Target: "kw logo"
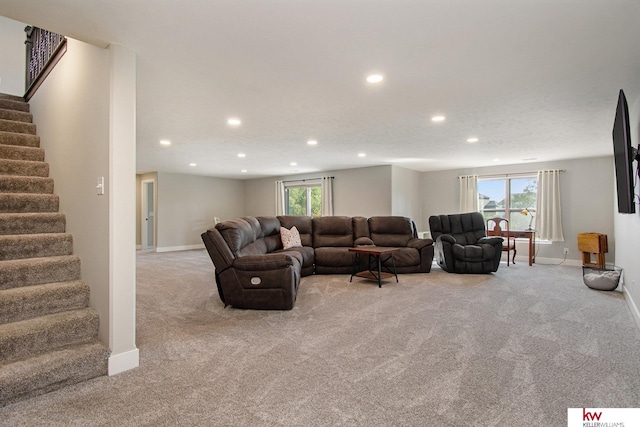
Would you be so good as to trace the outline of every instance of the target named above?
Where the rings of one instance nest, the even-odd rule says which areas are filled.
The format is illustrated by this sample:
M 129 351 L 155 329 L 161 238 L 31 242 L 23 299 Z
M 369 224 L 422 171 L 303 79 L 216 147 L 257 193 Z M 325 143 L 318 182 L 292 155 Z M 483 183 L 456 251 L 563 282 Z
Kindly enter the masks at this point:
M 599 421 L 602 415 L 602 412 L 587 412 L 585 407 L 584 409 L 583 407 L 583 421 Z

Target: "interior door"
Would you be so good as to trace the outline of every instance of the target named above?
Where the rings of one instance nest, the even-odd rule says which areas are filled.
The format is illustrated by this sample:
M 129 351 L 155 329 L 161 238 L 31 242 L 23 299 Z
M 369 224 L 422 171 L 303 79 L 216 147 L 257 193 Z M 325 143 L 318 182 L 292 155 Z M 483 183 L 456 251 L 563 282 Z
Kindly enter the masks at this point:
M 154 212 L 155 202 L 154 181 L 143 181 L 142 186 L 142 249 L 153 249 L 155 246 L 155 210 Z

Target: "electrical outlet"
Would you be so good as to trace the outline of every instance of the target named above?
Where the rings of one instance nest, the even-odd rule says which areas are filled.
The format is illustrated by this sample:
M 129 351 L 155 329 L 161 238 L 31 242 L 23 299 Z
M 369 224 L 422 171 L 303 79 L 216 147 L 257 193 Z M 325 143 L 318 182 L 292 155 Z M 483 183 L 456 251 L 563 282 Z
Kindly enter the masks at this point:
M 565 255 L 569 254 L 569 248 L 564 248 L 564 253 Z

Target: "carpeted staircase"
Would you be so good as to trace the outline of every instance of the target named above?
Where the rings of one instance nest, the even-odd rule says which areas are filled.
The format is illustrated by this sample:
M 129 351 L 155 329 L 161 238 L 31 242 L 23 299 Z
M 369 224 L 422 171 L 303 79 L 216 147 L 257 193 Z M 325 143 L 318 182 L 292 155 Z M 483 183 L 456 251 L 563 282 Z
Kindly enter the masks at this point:
M 49 176 L 49 166 L 44 161 L 44 150 L 39 147 L 40 143 L 28 104 L 21 98 L 0 93 L 0 406 L 99 376 L 106 375 L 108 348 L 98 340 L 99 315 L 89 305 L 89 287 L 81 279 L 80 258 L 73 254 L 73 237 L 65 232 L 65 215 L 58 212 L 59 199 L 54 193 L 54 181 Z

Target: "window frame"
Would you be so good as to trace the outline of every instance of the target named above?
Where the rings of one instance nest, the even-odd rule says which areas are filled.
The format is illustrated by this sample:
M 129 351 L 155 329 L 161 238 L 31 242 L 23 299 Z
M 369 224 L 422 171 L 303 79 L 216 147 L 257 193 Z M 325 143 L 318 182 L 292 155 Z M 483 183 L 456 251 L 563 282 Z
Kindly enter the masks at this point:
M 289 210 L 290 206 L 289 190 L 297 188 L 306 188 L 306 211 L 305 216 L 313 216 L 312 213 L 312 189 L 315 188 L 321 189 L 321 183 L 317 183 L 315 184 L 293 184 L 284 186 L 284 200 L 285 204 L 284 208 L 285 212 L 285 215 L 292 215 Z M 321 212 L 316 216 L 322 216 Z
M 509 220 L 511 226 L 512 222 L 512 213 L 521 213 L 524 208 L 511 208 L 512 188 L 512 180 L 525 179 L 536 179 L 536 200 L 538 196 L 537 191 L 537 174 L 522 174 L 524 175 L 510 176 L 478 177 L 478 188 L 481 181 L 504 181 L 504 208 L 486 209 L 479 202 L 479 211 L 482 213 L 485 220 L 492 217 L 502 217 Z M 537 215 L 535 203 L 534 205 L 526 208 L 534 218 L 534 223 Z M 531 223 L 532 227 L 535 228 L 535 224 Z M 478 189 L 478 197 L 480 196 L 480 192 Z M 493 215 L 487 215 L 487 213 L 493 213 Z

